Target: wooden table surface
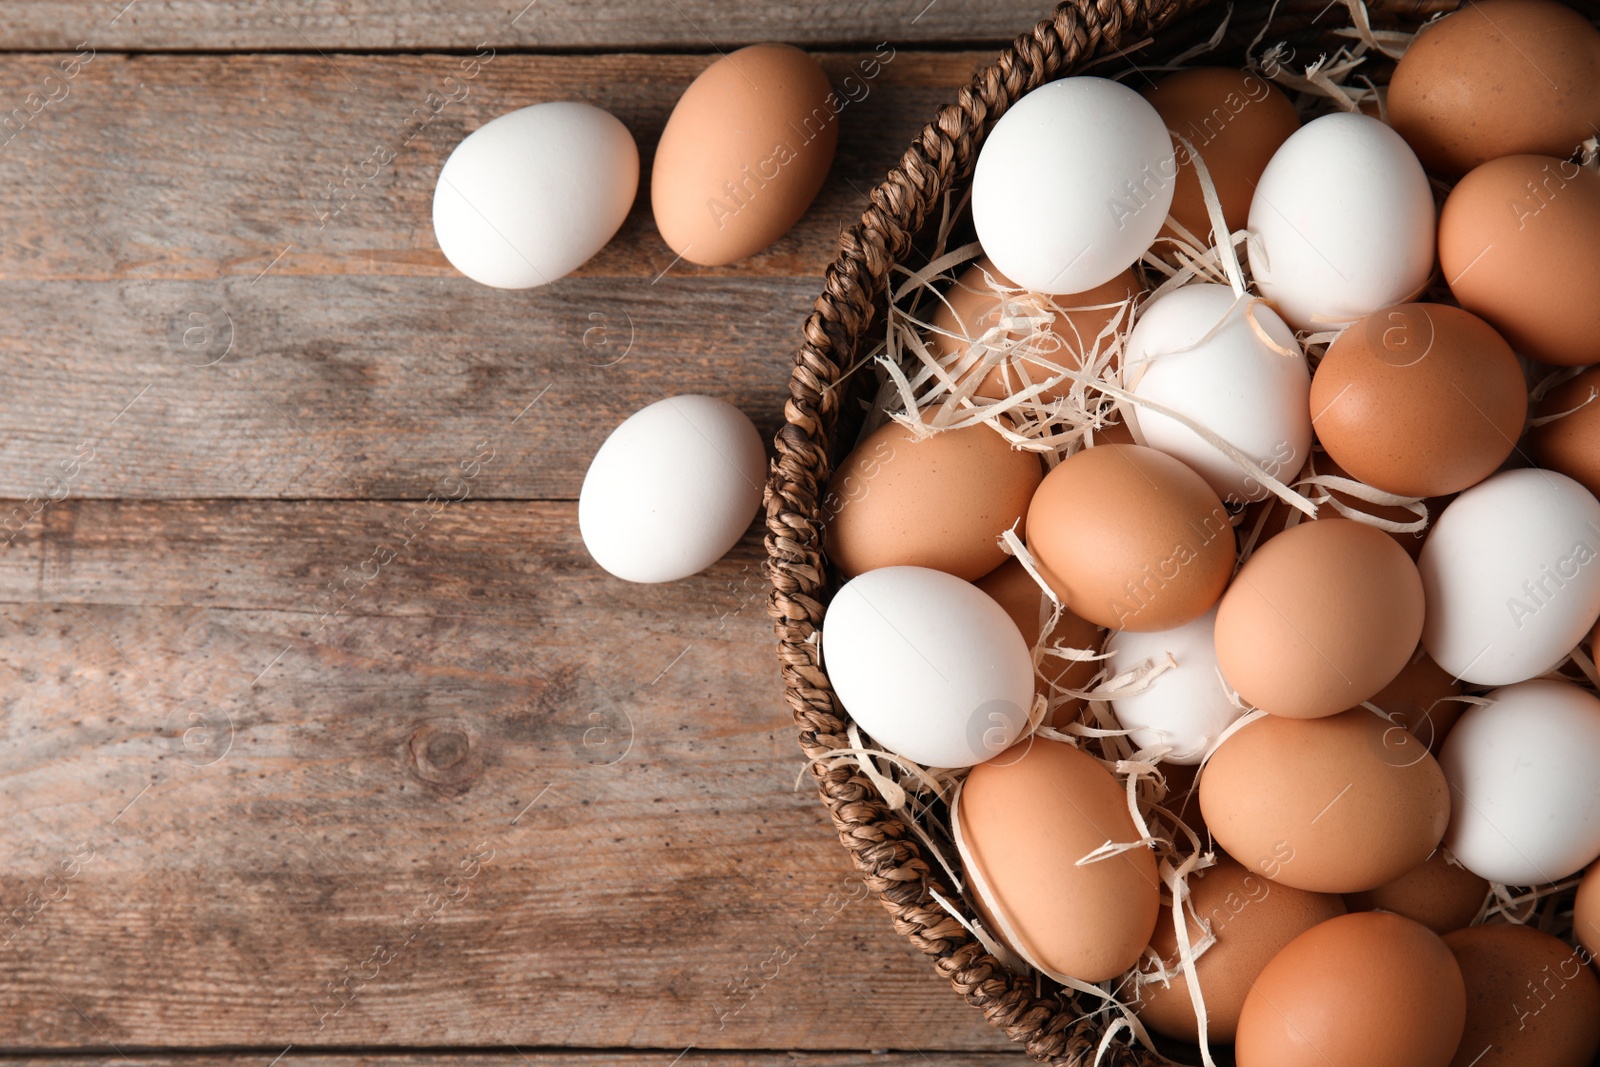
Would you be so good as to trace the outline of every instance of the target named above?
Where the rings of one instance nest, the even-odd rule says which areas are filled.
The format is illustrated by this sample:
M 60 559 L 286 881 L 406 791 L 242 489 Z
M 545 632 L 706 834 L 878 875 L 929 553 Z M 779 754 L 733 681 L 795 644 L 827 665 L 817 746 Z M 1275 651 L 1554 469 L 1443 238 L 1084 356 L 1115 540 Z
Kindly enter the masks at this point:
M 0 35 L 0 508 L 0 1060 L 7 1064 L 380 1065 L 997 1064 L 1020 1056 L 964 1005 L 866 897 L 806 779 L 775 666 L 755 528 L 728 558 L 698 577 L 661 587 L 620 583 L 591 564 L 578 538 L 574 501 L 589 458 L 618 421 L 663 394 L 705 392 L 732 400 L 772 433 L 802 323 L 841 228 L 934 108 L 1047 4 L 974 0 L 736 4 L 714 0 L 402 0 L 4 0 Z M 838 159 L 824 191 L 796 231 L 752 260 L 715 271 L 676 264 L 651 224 L 646 190 L 614 242 L 575 276 L 530 292 L 496 292 L 455 274 L 435 246 L 429 205 L 440 164 L 464 135 L 494 116 L 544 99 L 583 98 L 615 112 L 637 136 L 646 166 L 673 101 L 718 51 L 765 39 L 808 45 L 848 93 Z M 844 79 L 889 48 L 876 78 Z

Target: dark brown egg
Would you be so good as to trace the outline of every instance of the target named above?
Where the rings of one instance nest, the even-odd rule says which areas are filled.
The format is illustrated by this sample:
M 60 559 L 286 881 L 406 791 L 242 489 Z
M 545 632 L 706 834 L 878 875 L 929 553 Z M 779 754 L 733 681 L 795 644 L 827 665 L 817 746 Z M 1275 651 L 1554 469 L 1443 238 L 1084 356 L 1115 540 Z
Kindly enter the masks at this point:
M 1387 94 L 1391 126 L 1406 139 L 1428 170 L 1452 179 L 1491 159 L 1524 153 L 1568 158 L 1600 123 L 1600 31 L 1575 9 L 1554 0 L 1474 0 L 1423 29 L 1396 66 Z
M 1334 341 L 1315 372 L 1309 401 L 1314 430 L 1326 453 L 1356 479 L 1388 492 L 1416 498 L 1446 495 L 1466 489 L 1492 474 L 1512 452 L 1526 422 L 1527 398 L 1523 372 L 1510 347 L 1491 326 L 1473 314 L 1448 305 L 1413 303 L 1384 309 L 1355 322 Z
M 1570 412 L 1562 417 L 1530 429 L 1527 438 L 1528 449 L 1538 465 L 1567 475 L 1578 481 L 1593 493 L 1600 495 L 1600 367 L 1592 367 L 1545 395 L 1535 413 L 1537 419 Z
M 1467 1013 L 1465 1028 L 1451 1067 L 1590 1067 L 1600 1050 L 1600 981 L 1573 946 L 1529 926 L 1499 923 L 1463 928 L 1443 937 L 1460 966 L 1466 989 Z
M 1468 706 L 1452 698 L 1461 695 L 1462 688 L 1458 680 L 1438 666 L 1420 645 L 1409 662 L 1394 679 L 1368 702 L 1380 708 L 1436 754 L 1448 733 Z
M 1160 804 L 1175 817 L 1183 822 L 1203 842 L 1207 840 L 1207 832 L 1200 806 L 1196 777 L 1198 765 L 1178 764 L 1163 761 L 1160 768 L 1167 790 Z M 1176 840 L 1182 841 L 1187 840 L 1180 833 Z
M 1592 960 L 1600 956 L 1600 860 L 1590 865 L 1581 880 L 1574 905 L 1574 932 L 1578 942 L 1586 948 Z
M 1170 132 L 1189 141 L 1204 162 L 1216 189 L 1229 232 L 1245 227 L 1255 186 L 1273 154 L 1301 124 L 1290 99 L 1257 74 L 1232 68 L 1200 67 L 1168 74 L 1142 93 L 1166 123 Z M 1207 241 L 1213 230 L 1192 159 L 1175 136 L 1179 170 L 1169 215 L 1198 239 Z M 1176 236 L 1169 223 L 1161 232 L 1162 237 Z
M 1371 890 L 1344 895 L 1345 902 L 1351 911 L 1383 910 L 1399 914 L 1423 924 L 1436 933 L 1443 935 L 1462 928 L 1471 923 L 1481 909 L 1489 892 L 1488 882 L 1448 860 L 1442 849 L 1395 880 Z
M 1600 363 L 1600 239 L 1600 174 L 1548 156 L 1520 155 L 1494 159 L 1473 170 L 1455 186 L 1445 203 L 1438 227 L 1439 259 L 1443 276 L 1461 306 L 1486 320 L 1521 354 L 1557 366 L 1577 366 Z

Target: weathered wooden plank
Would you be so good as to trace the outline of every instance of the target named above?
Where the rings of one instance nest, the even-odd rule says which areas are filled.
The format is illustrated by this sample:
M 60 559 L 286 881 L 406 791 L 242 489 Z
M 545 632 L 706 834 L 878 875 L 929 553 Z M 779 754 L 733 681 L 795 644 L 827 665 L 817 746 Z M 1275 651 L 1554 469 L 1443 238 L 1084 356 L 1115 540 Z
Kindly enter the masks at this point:
M 483 498 L 575 499 L 590 459 L 610 429 L 637 409 L 666 395 L 700 391 L 725 398 L 750 414 L 766 437 L 776 428 L 801 325 L 817 283 L 799 279 L 575 279 L 526 293 L 499 292 L 463 279 L 268 277 L 256 282 L 0 282 L 0 495 L 36 503 L 0 505 L 0 543 L 50 497 L 425 497 L 430 491 Z M 476 475 L 460 483 L 477 456 Z
M 413 505 L 372 503 L 109 503 L 65 500 L 0 553 L 0 904 L 0 1047 L 24 1050 L 161 1047 L 465 1046 L 1002 1050 L 1006 1046 L 893 931 L 850 871 L 810 787 L 795 788 L 800 762 L 779 693 L 752 536 L 706 575 L 661 587 L 612 581 L 584 560 L 571 504 L 459 503 L 417 520 Z
M 0 497 L 425 496 L 483 441 L 495 441 L 506 461 L 488 467 L 473 496 L 570 499 L 606 430 L 658 396 L 700 389 L 739 403 L 770 431 L 784 393 L 789 360 L 838 230 L 859 212 L 865 191 L 979 55 L 895 55 L 844 113 L 845 145 L 827 192 L 797 233 L 743 266 L 714 272 L 674 265 L 650 224 L 644 193 L 630 223 L 585 274 L 530 292 L 493 291 L 453 274 L 433 245 L 429 205 L 436 166 L 461 135 L 495 113 L 531 100 L 582 94 L 616 109 L 648 145 L 682 86 L 704 65 L 704 57 L 495 57 L 406 145 L 395 126 L 459 64 L 457 57 L 94 56 L 62 98 L 0 146 L 0 346 L 7 392 L 0 408 Z M 330 206 L 315 189 L 392 140 L 395 162 Z M 32 85 L 59 59 L 17 55 L 0 59 L 11 84 Z M 828 61 L 839 83 L 861 57 L 835 56 Z M 534 420 L 510 421 L 547 386 Z
M 0 49 L 69 49 L 85 38 L 107 50 L 406 50 L 472 48 L 485 41 L 498 47 L 619 51 L 640 48 L 704 49 L 775 40 L 804 44 L 874 44 L 879 41 L 997 41 L 1010 38 L 1047 13 L 1050 5 L 1039 1 L 899 0 L 890 3 L 780 2 L 728 4 L 707 0 L 675 0 L 669 4 L 628 0 L 546 0 L 498 2 L 472 0 L 446 5 L 417 0 L 388 3 L 317 0 L 279 0 L 275 2 L 175 0 L 8 0 L 6 21 L 0 29 Z
M 823 55 L 841 104 L 840 151 L 829 180 L 803 221 L 775 246 L 737 265 L 715 270 L 680 264 L 656 232 L 649 213 L 648 172 L 655 142 L 676 98 L 715 55 L 545 56 L 486 52 L 467 56 L 253 55 L 8 55 L 0 61 L 0 279 L 194 279 L 399 274 L 456 278 L 435 244 L 431 218 L 432 193 L 442 161 L 467 133 L 499 114 L 547 99 L 583 99 L 609 109 L 628 125 L 640 145 L 646 178 L 633 212 L 613 242 L 579 272 L 588 276 L 652 279 L 659 275 L 818 276 L 832 256 L 839 229 L 858 219 L 869 191 L 927 120 L 992 52 L 918 53 L 887 45 L 875 52 Z

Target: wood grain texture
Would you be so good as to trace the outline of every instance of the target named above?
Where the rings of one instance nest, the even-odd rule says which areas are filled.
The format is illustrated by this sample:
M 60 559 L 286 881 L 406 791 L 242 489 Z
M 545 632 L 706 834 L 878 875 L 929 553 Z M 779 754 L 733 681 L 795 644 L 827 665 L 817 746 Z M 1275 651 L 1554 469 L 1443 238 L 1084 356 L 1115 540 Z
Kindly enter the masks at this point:
M 63 500 L 0 555 L 0 805 L 8 814 L 0 828 L 0 1046 L 9 1049 L 327 1045 L 870 1049 L 1005 1049 L 888 924 L 851 873 L 801 770 L 778 690 L 754 535 L 703 576 L 661 587 L 609 579 L 584 557 L 571 504 L 458 503 L 419 518 L 413 503 L 99 502 Z
M 818 277 L 832 258 L 838 231 L 858 218 L 872 188 L 917 132 L 993 52 L 918 53 L 887 46 L 882 50 L 820 56 L 842 103 L 840 149 L 828 181 L 804 219 L 773 247 L 740 263 L 716 269 L 677 264 L 649 218 L 648 176 L 655 142 L 678 96 L 715 55 L 546 56 L 494 53 L 468 56 L 222 55 L 0 55 L 0 120 L 16 115 L 0 136 L 0 279 L 163 280 L 345 275 L 458 278 L 434 243 L 431 204 L 439 168 L 461 138 L 495 116 L 542 100 L 582 99 L 613 112 L 631 129 L 641 149 L 644 179 L 632 213 L 610 245 L 577 272 L 580 276 L 653 279 L 668 269 L 677 276 Z
M 667 395 L 697 391 L 722 397 L 746 411 L 769 439 L 779 420 L 793 351 L 818 283 L 807 279 L 574 279 L 512 295 L 460 278 L 267 277 L 257 282 L 0 282 L 9 306 L 0 321 L 5 401 L 0 406 L 0 497 L 147 497 L 422 498 L 443 488 L 479 451 L 494 451 L 467 488 L 473 498 L 575 499 L 590 459 L 611 429 L 638 409 Z M 0 504 L 0 542 L 9 535 L 11 505 Z
M 103 49 L 150 51 L 185 50 L 409 50 L 474 48 L 484 41 L 498 47 L 619 51 L 637 48 L 707 50 L 770 40 L 802 44 L 874 44 L 882 40 L 913 42 L 972 41 L 998 43 L 1011 38 L 1048 13 L 1050 5 L 1039 0 L 896 0 L 864 4 L 805 0 L 793 3 L 728 3 L 715 0 L 675 0 L 669 4 L 634 0 L 512 0 L 505 2 L 469 0 L 447 5 L 418 0 L 383 2 L 347 0 L 111 0 L 8 0 L 6 21 L 0 25 L 0 49 L 54 50 L 71 48 L 87 38 Z
M 495 114 L 539 99 L 581 96 L 617 111 L 648 151 L 679 92 L 707 62 L 703 56 L 495 57 L 462 82 L 461 57 L 92 56 L 52 102 L 0 146 L 0 348 L 8 395 L 0 411 L 0 497 L 425 497 L 480 441 L 495 440 L 502 456 L 473 487 L 474 497 L 571 499 L 603 435 L 634 410 L 667 394 L 706 390 L 742 406 L 766 434 L 775 428 L 798 335 L 838 232 L 858 215 L 872 184 L 983 53 L 900 53 L 878 65 L 876 79 L 846 83 L 874 54 L 827 56 L 836 84 L 859 86 L 843 114 L 843 146 L 826 189 L 796 231 L 753 259 L 718 271 L 675 265 L 649 219 L 647 191 L 613 243 L 577 275 L 535 290 L 508 293 L 474 284 L 450 270 L 433 242 L 430 199 L 439 164 L 464 134 Z M 63 57 L 0 57 L 7 86 L 41 85 Z M 405 125 L 430 92 L 458 94 L 424 125 Z M 317 190 L 351 172 L 358 183 L 331 200 Z M 386 167 L 362 166 L 383 146 L 395 157 Z M 533 415 L 511 427 L 513 416 L 542 394 Z

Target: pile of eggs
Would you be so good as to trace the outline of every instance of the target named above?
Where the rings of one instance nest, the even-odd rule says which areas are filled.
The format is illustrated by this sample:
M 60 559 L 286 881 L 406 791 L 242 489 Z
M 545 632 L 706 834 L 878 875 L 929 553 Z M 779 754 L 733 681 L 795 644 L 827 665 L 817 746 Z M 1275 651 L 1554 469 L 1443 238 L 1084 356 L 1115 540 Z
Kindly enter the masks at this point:
M 1426 26 L 1400 59 L 1388 89 L 1303 124 L 1289 98 L 1251 72 L 1196 68 L 1167 75 L 1141 93 L 1113 80 L 1073 76 L 1037 88 L 1005 112 L 982 147 L 972 182 L 971 215 L 984 256 L 934 300 L 922 341 L 960 387 L 958 407 L 1001 414 L 943 430 L 918 410 L 875 420 L 835 472 L 824 505 L 826 553 L 843 578 L 821 629 L 822 660 L 840 704 L 888 761 L 953 771 L 950 822 L 970 903 L 995 949 L 1082 991 L 1095 982 L 1149 1030 L 1184 1042 L 1232 1043 L 1240 1067 L 1589 1065 L 1600 1044 L 1600 704 L 1589 653 L 1600 612 L 1600 340 L 1600 30 L 1554 0 L 1481 0 Z M 1021 448 L 1004 412 L 1019 392 L 1038 410 L 1082 382 L 1090 339 L 1131 306 L 1115 368 L 1088 387 L 1120 391 L 1125 420 L 1060 450 Z M 1180 241 L 1201 249 L 1240 230 L 1251 282 L 1170 284 L 1149 300 L 1136 265 Z M 1054 334 L 1051 359 L 1008 355 L 1016 330 Z M 1054 313 L 1043 325 L 1010 309 L 1041 293 Z M 1285 487 L 1320 486 L 1320 509 Z

